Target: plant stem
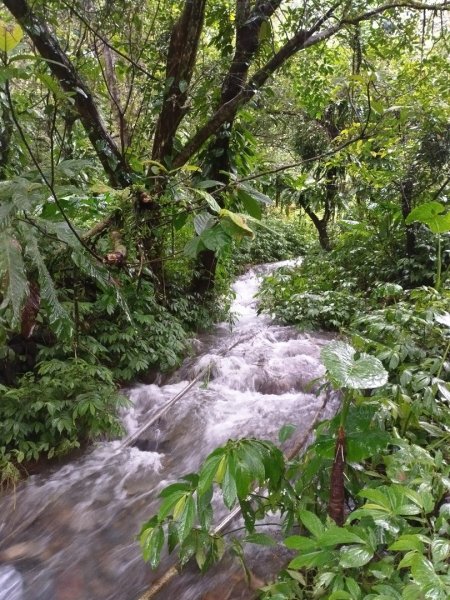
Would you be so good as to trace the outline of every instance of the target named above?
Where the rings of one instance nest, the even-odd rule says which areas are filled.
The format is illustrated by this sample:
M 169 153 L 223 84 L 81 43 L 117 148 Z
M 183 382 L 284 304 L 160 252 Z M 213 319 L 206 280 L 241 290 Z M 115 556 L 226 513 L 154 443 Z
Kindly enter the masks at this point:
M 441 281 L 442 259 L 442 255 L 441 238 L 440 234 L 438 234 L 437 243 L 437 263 L 436 280 L 435 287 L 437 291 L 440 291 L 441 285 Z
M 346 421 L 350 406 L 350 395 L 347 391 L 344 393 L 344 397 L 340 417 L 340 427 L 345 428 Z
M 441 373 L 446 360 L 450 350 L 450 340 L 448 343 L 441 362 L 439 369 L 436 376 L 438 378 L 440 378 Z

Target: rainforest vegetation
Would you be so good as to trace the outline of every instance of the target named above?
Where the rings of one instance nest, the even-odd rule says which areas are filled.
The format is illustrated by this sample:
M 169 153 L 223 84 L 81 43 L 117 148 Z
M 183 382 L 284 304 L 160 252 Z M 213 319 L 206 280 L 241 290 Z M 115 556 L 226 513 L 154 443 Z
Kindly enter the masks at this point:
M 328 330 L 336 335 L 321 355 L 327 373 L 321 389 L 340 394 L 341 409 L 334 419 L 317 424 L 313 444 L 292 456 L 282 452 L 295 429 L 288 425 L 280 431 L 280 444 L 238 437 L 204 458 L 200 471 L 163 489 L 160 510 L 143 526 L 140 538 L 144 559 L 156 568 L 165 542 L 179 557 L 180 567 L 193 558 L 203 572 L 221 558 L 228 545 L 245 568 L 245 544 L 282 545 L 295 552 L 275 581 L 258 592 L 263 599 L 444 600 L 450 597 L 450 301 L 450 196 L 450 5 L 447 1 L 313 0 L 104 0 L 2 0 L 0 19 L 0 482 L 11 487 L 38 462 L 53 459 L 95 439 L 121 436 L 119 410 L 129 402 L 120 390 L 129 382 L 151 381 L 157 372 L 173 370 L 191 350 L 190 339 L 220 321 L 231 321 L 232 279 L 251 265 L 302 256 L 302 265 L 282 268 L 263 280 L 258 310 L 304 330 Z M 216 489 L 228 509 L 241 508 L 245 528 L 231 539 L 215 532 L 211 499 Z M 280 530 L 275 538 L 259 526 L 269 512 L 280 514 Z

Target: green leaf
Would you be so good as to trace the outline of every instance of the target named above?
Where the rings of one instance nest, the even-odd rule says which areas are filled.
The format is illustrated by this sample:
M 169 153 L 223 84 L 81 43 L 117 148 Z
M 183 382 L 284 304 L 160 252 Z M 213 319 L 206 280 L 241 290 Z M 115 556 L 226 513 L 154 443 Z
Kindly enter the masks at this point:
M 445 561 L 450 555 L 450 540 L 440 538 L 432 541 L 431 546 L 432 555 L 434 563 Z
M 179 519 L 179 523 L 177 529 L 180 541 L 183 542 L 192 529 L 195 519 L 195 515 L 196 511 L 195 504 L 192 494 L 187 497 L 184 504 L 184 507 Z M 174 516 L 175 519 L 175 513 Z
M 224 458 L 226 460 L 224 448 L 219 448 L 207 457 L 200 470 L 199 475 L 199 481 L 197 490 L 200 497 L 207 492 L 211 487 L 221 462 Z
M 414 550 L 423 553 L 424 549 L 423 543 L 419 535 L 415 534 L 405 534 L 389 546 L 389 550 L 394 551 L 409 551 Z
M 312 538 L 296 535 L 290 536 L 284 539 L 283 543 L 287 548 L 304 552 L 308 552 L 318 549 L 318 544 L 317 540 L 311 539 Z
M 318 536 L 317 540 L 320 547 L 334 546 L 339 544 L 364 543 L 364 541 L 361 537 L 350 531 L 344 528 L 336 526 L 331 526 Z
M 270 536 L 266 534 L 262 533 L 254 533 L 245 537 L 243 541 L 249 543 L 267 546 L 274 546 L 278 543 Z
M 222 187 L 224 186 L 223 182 L 221 182 L 217 180 L 204 180 L 200 181 L 195 184 L 196 185 L 195 189 L 206 189 L 214 187 Z
M 202 232 L 211 228 L 216 223 L 216 219 L 208 213 L 204 212 L 199 214 L 194 217 L 194 229 L 199 236 Z
M 305 510 L 299 510 L 299 518 L 303 524 L 314 537 L 318 538 L 325 532 L 325 527 L 317 516 L 313 513 L 309 511 Z
M 232 239 L 224 230 L 220 224 L 216 224 L 216 225 L 209 229 L 204 230 L 201 235 L 200 238 L 205 247 L 216 252 L 230 245 Z
M 262 204 L 269 205 L 273 203 L 272 199 L 268 196 L 246 183 L 239 183 L 238 188 L 238 193 L 243 191 L 250 197 Z
M 230 453 L 227 457 L 227 461 L 225 473 L 224 478 L 222 484 L 222 490 L 224 502 L 228 509 L 232 509 L 237 499 L 237 490 L 235 476 L 236 478 L 235 459 L 233 453 Z
M 346 342 L 334 341 L 323 348 L 321 352 L 321 357 L 324 364 L 333 383 L 341 387 L 346 387 L 352 389 L 370 389 L 380 387 L 386 384 L 388 379 L 388 373 L 384 368 L 380 360 L 368 354 L 361 354 L 359 358 L 355 359 L 356 350 Z
M 296 426 L 292 424 L 285 424 L 280 430 L 278 435 L 279 441 L 280 443 L 284 443 L 286 441 L 290 438 L 291 438 L 296 429 Z
M 413 209 L 404 222 L 410 224 L 415 221 L 418 221 L 428 226 L 432 232 L 436 234 L 450 231 L 450 213 L 444 214 L 445 206 L 439 202 L 435 201 L 431 201 L 423 204 Z
M 158 565 L 160 561 L 161 552 L 164 542 L 164 532 L 162 526 L 158 526 L 154 528 L 149 528 L 143 531 L 140 536 L 140 541 L 144 560 L 149 563 L 154 570 Z
M 299 569 L 304 567 L 308 568 L 321 567 L 328 564 L 334 562 L 334 553 L 330 551 L 324 550 L 320 550 L 316 551 L 306 552 L 305 553 L 295 558 L 289 563 L 288 568 L 293 569 Z
M 363 566 L 369 562 L 373 556 L 373 552 L 364 545 L 357 545 L 353 546 L 346 546 L 342 548 L 341 547 L 339 564 L 344 568 L 357 568 Z
M 192 188 L 192 190 L 204 200 L 205 200 L 209 207 L 214 213 L 219 214 L 221 210 L 221 208 L 213 196 L 204 190 L 196 188 Z
M 262 209 L 260 203 L 246 192 L 245 190 L 238 190 L 238 197 L 240 201 L 241 201 L 245 211 L 246 212 L 253 217 L 257 219 L 261 219 L 262 215 Z
M 185 246 L 183 251 L 185 256 L 192 258 L 196 258 L 199 252 L 205 249 L 202 239 L 198 236 L 197 236 L 187 242 Z
M 441 578 L 437 575 L 431 562 L 422 555 L 416 554 L 411 561 L 411 573 L 416 583 L 420 585 L 425 598 L 431 600 L 448 600 L 448 591 Z

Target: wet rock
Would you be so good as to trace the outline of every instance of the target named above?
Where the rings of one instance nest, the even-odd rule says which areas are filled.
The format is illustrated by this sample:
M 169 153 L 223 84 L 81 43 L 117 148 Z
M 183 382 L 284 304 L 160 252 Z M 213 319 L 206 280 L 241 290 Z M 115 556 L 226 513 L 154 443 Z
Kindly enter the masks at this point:
M 35 558 L 40 556 L 43 552 L 43 547 L 39 544 L 35 542 L 30 541 L 15 544 L 5 549 L 0 552 L 0 561 L 11 562 L 26 558 Z
M 83 570 L 79 567 L 72 570 L 58 574 L 55 585 L 55 600 L 91 600 L 86 593 L 86 588 Z

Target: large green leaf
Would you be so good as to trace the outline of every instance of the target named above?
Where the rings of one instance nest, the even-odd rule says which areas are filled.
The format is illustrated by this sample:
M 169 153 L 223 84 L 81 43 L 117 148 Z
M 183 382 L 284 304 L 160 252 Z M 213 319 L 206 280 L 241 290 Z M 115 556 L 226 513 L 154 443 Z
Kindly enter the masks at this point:
M 11 305 L 13 316 L 12 324 L 14 328 L 19 322 L 21 317 L 21 309 L 28 292 L 28 283 L 25 271 L 25 267 L 22 256 L 22 250 L 18 241 L 12 236 L 4 232 L 0 238 L 0 280 L 3 287 L 6 282 L 6 289 L 1 308 Z
M 380 360 L 368 354 L 360 354 L 358 358 L 355 358 L 356 350 L 350 345 L 344 342 L 338 341 L 334 341 L 321 350 L 321 358 L 328 372 L 330 378 L 335 385 L 352 389 L 370 389 L 380 387 L 386 384 L 388 379 L 388 373 L 384 368 Z
M 206 230 L 211 229 L 216 222 L 216 219 L 210 214 L 206 212 L 198 213 L 194 218 L 194 228 L 197 234 L 199 235 Z
M 445 211 L 445 206 L 439 202 L 435 201 L 431 201 L 414 208 L 405 220 L 406 224 L 410 224 L 417 221 L 428 226 L 432 232 L 436 234 L 450 231 L 450 213 L 443 214 Z

